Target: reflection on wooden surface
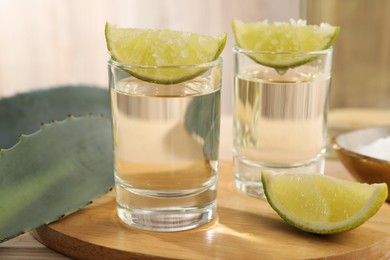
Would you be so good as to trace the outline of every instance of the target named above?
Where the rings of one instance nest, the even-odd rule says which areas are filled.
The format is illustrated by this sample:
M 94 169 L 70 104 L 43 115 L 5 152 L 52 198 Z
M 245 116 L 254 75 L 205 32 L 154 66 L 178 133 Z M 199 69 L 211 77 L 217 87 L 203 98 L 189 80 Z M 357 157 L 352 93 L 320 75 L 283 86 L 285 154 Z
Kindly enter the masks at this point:
M 267 202 L 241 194 L 237 191 L 232 182 L 232 162 L 221 162 L 218 196 L 218 216 L 215 221 L 195 229 L 183 232 L 164 233 L 156 232 L 147 232 L 130 228 L 120 223 L 115 213 L 114 192 L 109 193 L 88 207 L 60 221 L 38 229 L 33 235 L 49 246 L 78 259 L 96 259 L 100 258 L 121 259 L 134 257 L 159 259 L 161 258 L 196 259 L 316 259 L 329 257 L 333 259 L 385 259 L 389 257 L 390 251 L 388 240 L 390 236 L 389 230 L 385 228 L 390 222 L 390 206 L 386 203 L 376 215 L 361 226 L 349 232 L 327 236 L 319 236 L 298 230 L 284 222 L 271 208 Z M 329 164 L 326 171 L 341 178 L 346 173 L 339 162 L 334 161 Z

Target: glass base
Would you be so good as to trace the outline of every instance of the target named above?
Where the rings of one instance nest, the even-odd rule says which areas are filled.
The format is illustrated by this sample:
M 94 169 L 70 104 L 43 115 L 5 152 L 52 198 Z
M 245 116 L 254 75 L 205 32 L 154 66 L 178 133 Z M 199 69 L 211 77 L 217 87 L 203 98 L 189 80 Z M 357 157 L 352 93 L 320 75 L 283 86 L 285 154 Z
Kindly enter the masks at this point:
M 216 213 L 216 204 L 217 178 L 214 178 L 209 185 L 195 190 L 161 190 L 145 190 L 135 189 L 122 182 L 117 177 L 116 182 L 116 193 L 117 213 L 120 219 L 125 223 L 133 227 L 145 230 L 164 232 L 171 232 L 187 230 L 195 228 L 212 220 Z
M 234 179 L 236 188 L 240 191 L 250 196 L 262 199 L 265 199 L 265 196 L 261 180 L 261 171 L 268 171 L 288 173 L 304 173 L 311 174 L 315 173 L 322 174 L 324 173 L 324 159 L 321 155 L 321 157 L 317 159 L 304 164 L 287 167 L 286 166 L 280 167 L 273 167 L 256 162 L 249 161 L 245 160 L 242 160 L 236 156 L 233 160 L 234 168 Z
M 216 211 L 216 203 L 214 202 L 202 208 L 185 208 L 153 210 L 141 209 L 132 209 L 124 208 L 117 204 L 117 212 L 120 219 L 127 224 L 133 227 L 144 230 L 164 232 L 171 232 L 182 231 L 192 229 L 211 221 L 215 215 Z

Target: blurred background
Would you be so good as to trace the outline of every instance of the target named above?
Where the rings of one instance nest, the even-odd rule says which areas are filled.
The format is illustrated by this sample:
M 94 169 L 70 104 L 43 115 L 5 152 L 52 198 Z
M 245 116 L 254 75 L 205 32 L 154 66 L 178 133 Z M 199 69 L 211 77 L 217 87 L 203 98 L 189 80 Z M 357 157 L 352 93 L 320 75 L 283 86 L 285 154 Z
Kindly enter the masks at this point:
M 233 37 L 231 27 L 231 19 L 240 19 L 246 21 L 254 21 L 267 19 L 278 21 L 299 17 L 300 4 L 299 0 L 144 0 L 0 0 L 0 96 L 7 96 L 33 89 L 53 87 L 60 85 L 79 84 L 89 84 L 107 88 L 108 83 L 106 62 L 108 58 L 104 34 L 104 28 L 106 21 L 126 27 L 155 28 L 166 28 L 215 35 L 224 32 L 228 32 L 228 42 L 222 55 L 224 60 L 224 72 L 222 96 L 222 109 L 224 113 L 231 113 L 232 73 L 233 69 L 231 48 L 233 44 Z
M 341 32 L 334 46 L 334 70 L 332 87 L 330 123 L 338 125 L 361 125 L 362 118 L 372 124 L 390 123 L 390 15 L 390 1 L 386 0 L 367 1 L 362 0 L 190 0 L 0 0 L 0 96 L 8 96 L 29 90 L 73 84 L 89 84 L 107 88 L 107 73 L 106 62 L 108 58 L 104 35 L 104 26 L 106 21 L 129 27 L 154 28 L 168 28 L 214 35 L 224 31 L 228 33 L 228 42 L 222 55 L 224 59 L 223 97 L 222 108 L 224 113 L 231 113 L 233 57 L 231 50 L 234 40 L 231 28 L 231 19 L 238 19 L 249 22 L 267 19 L 271 21 L 287 21 L 291 18 L 303 18 L 314 24 L 325 22 L 341 26 Z M 342 111 L 354 114 L 346 121 Z
M 334 45 L 333 72 L 332 85 L 330 99 L 330 107 L 328 124 L 331 136 L 341 132 L 354 129 L 380 125 L 390 125 L 390 15 L 390 1 L 384 0 L 367 1 L 363 0 L 307 0 L 302 2 L 304 7 L 302 11 L 306 16 L 308 22 L 314 24 L 325 22 L 342 27 L 341 31 Z

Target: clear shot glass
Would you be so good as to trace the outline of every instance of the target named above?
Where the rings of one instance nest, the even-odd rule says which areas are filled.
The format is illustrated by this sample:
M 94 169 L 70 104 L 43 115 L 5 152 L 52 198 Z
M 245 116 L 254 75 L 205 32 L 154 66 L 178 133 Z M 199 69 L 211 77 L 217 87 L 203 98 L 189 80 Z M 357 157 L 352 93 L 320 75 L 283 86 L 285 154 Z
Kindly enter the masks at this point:
M 323 50 L 314 52 L 290 53 L 286 52 L 264 52 L 247 50 L 234 47 L 234 83 L 233 106 L 233 158 L 235 186 L 241 191 L 252 196 L 264 198 L 264 194 L 261 182 L 261 171 L 312 173 L 323 173 L 324 167 L 324 155 L 327 144 L 327 116 L 331 77 L 332 57 L 332 49 Z M 275 68 L 280 61 L 285 62 L 290 61 L 296 65 L 289 68 Z M 271 63 L 274 62 L 274 67 L 266 66 L 257 62 L 263 60 Z
M 112 60 L 108 61 L 114 147 L 117 214 L 121 220 L 131 226 L 146 230 L 168 232 L 192 229 L 212 220 L 216 212 L 218 169 L 218 152 L 219 146 L 222 58 L 208 63 L 182 66 L 151 67 L 120 63 Z M 184 75 L 180 83 L 164 82 L 164 77 L 171 75 Z M 142 80 L 143 75 L 148 75 L 148 80 Z M 150 78 L 156 78 L 158 81 L 151 82 Z M 185 80 L 188 75 L 193 75 L 190 79 Z

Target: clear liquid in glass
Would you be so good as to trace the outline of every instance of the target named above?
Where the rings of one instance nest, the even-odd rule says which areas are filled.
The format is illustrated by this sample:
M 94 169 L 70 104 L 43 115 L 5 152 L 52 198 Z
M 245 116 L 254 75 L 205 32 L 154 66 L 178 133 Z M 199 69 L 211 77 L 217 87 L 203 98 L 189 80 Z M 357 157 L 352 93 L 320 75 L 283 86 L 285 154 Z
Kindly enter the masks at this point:
M 250 195 L 257 197 L 264 197 L 261 181 L 261 170 L 268 170 L 284 172 L 323 173 L 323 162 L 322 158 L 326 148 L 326 114 L 330 77 L 326 77 L 320 74 L 314 74 L 296 73 L 290 70 L 279 73 L 271 68 L 260 72 L 256 70 L 256 66 L 249 67 L 242 73 L 235 75 L 234 83 L 233 148 L 235 170 L 235 182 L 238 189 Z M 266 75 L 270 73 L 275 76 Z
M 209 85 L 207 80 L 200 78 L 174 85 L 163 85 L 150 83 L 131 78 L 125 78 L 115 84 L 111 91 L 115 164 L 115 173 L 118 216 L 126 223 L 144 229 L 160 231 L 175 231 L 193 228 L 212 219 L 216 209 L 216 201 L 218 170 L 218 156 L 220 108 L 220 88 L 216 89 Z

